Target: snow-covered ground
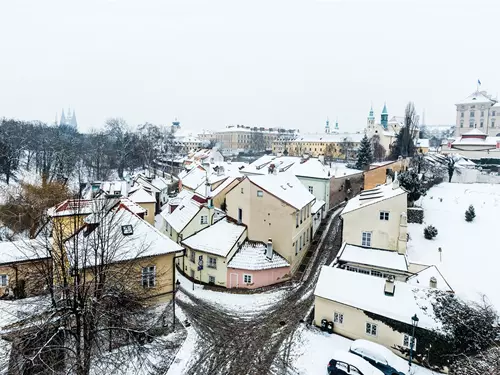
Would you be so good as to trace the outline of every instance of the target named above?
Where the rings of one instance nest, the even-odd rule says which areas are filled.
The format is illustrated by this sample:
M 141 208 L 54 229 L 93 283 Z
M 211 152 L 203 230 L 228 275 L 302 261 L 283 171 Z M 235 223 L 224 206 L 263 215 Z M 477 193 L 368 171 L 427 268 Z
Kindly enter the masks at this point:
M 442 183 L 430 189 L 425 197 L 421 198 L 421 204 L 424 209 L 424 224 L 408 224 L 411 239 L 408 244 L 408 256 L 410 261 L 436 265 L 458 295 L 462 297 L 479 301 L 484 293 L 490 302 L 500 311 L 500 289 L 496 280 L 500 258 L 500 244 L 496 231 L 500 229 L 500 184 L 476 184 Z M 438 229 L 438 235 L 432 240 L 425 239 L 423 233 L 424 227 L 431 224 Z M 465 211 L 471 204 L 475 207 L 476 217 L 473 222 L 465 222 Z M 441 258 L 438 250 L 440 246 L 442 250 Z
M 186 289 L 196 297 L 220 306 L 227 310 L 245 314 L 255 314 L 267 308 L 283 297 L 289 291 L 285 288 L 280 288 L 274 289 L 268 292 L 251 294 L 239 294 L 222 291 L 216 291 L 205 289 L 204 286 L 195 283 L 193 291 L 193 283 L 176 271 L 176 277 L 180 282 L 182 287 Z M 189 300 L 180 292 L 177 297 L 189 302 Z
M 326 374 L 326 367 L 334 351 L 339 350 L 348 351 L 352 341 L 339 335 L 326 333 L 315 327 L 302 325 L 300 329 L 295 333 L 290 357 L 293 358 L 291 373 L 298 374 Z M 412 365 L 412 370 L 407 374 L 416 375 L 429 375 L 437 373 L 419 366 Z M 399 366 L 403 368 L 407 367 L 406 361 L 398 357 L 400 361 Z

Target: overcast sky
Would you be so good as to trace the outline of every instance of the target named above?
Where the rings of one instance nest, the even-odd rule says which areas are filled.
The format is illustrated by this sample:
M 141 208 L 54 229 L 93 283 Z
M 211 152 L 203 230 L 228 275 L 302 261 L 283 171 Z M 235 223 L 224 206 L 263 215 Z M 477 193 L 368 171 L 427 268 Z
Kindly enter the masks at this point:
M 482 88 L 496 95 L 500 90 L 500 49 L 498 45 L 500 1 L 464 0 L 325 0 L 321 1 L 269 0 L 184 0 L 86 1 L 18 0 L 0 2 L 0 116 L 52 122 L 63 107 L 75 107 L 80 130 L 101 126 L 107 117 L 122 117 L 132 125 L 147 122 L 167 125 L 177 116 L 184 129 L 215 129 L 234 124 L 298 128 L 302 131 L 322 131 L 327 115 L 333 123 L 338 116 L 341 130 L 351 131 L 364 127 L 369 108 L 373 104 L 377 118 L 386 100 L 390 115 L 403 115 L 406 102 L 413 100 L 420 114 L 425 108 L 427 124 L 452 124 L 455 120 L 455 103 L 475 90 L 477 79 L 481 80 Z

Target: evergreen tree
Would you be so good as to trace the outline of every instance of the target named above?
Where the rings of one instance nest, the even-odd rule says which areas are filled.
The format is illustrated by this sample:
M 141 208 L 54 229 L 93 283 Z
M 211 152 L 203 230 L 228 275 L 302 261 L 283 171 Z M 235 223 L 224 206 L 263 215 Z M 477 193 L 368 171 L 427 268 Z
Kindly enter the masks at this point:
M 431 225 L 430 225 L 424 228 L 424 236 L 425 238 L 430 240 L 437 236 L 438 232 L 437 228 Z
M 466 209 L 465 216 L 465 220 L 468 222 L 472 222 L 476 216 L 474 207 L 471 204 L 467 210 Z
M 426 194 L 426 190 L 417 172 L 413 169 L 403 172 L 398 175 L 398 179 L 400 184 L 408 193 L 408 200 L 410 204 L 418 200 L 421 196 Z
M 364 170 L 368 168 L 369 164 L 373 162 L 373 155 L 372 153 L 371 144 L 368 138 L 365 134 L 360 143 L 359 149 L 357 157 L 356 168 L 360 170 Z

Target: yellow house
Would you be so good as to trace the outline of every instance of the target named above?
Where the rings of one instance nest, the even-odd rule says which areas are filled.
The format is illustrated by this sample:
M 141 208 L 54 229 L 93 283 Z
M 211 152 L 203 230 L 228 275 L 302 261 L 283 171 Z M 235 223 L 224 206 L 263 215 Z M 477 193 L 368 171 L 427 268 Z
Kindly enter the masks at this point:
M 86 279 L 91 281 L 93 269 L 96 265 L 94 253 L 99 257 L 104 257 L 98 261 L 113 266 L 108 269 L 107 279 L 109 283 L 125 284 L 130 290 L 143 294 L 145 298 L 151 298 L 155 300 L 170 300 L 174 288 L 174 274 L 175 270 L 174 257 L 183 253 L 183 248 L 163 234 L 147 222 L 120 205 L 108 211 L 95 213 L 86 218 L 84 227 L 77 233 L 66 241 L 64 245 L 65 256 L 69 267 L 76 268 L 85 274 Z
M 362 193 L 348 201 L 341 214 L 343 222 L 342 236 L 343 242 L 354 245 L 372 248 L 384 249 L 397 251 L 402 254 L 406 253 L 407 237 L 407 193 L 395 182 L 364 191 Z
M 145 209 L 144 218 L 148 223 L 154 226 L 155 224 L 156 203 L 156 199 L 152 194 L 147 192 L 143 187 L 141 187 L 131 192 L 128 198 L 133 202 L 136 203 Z
M 402 159 L 395 161 L 391 161 L 379 162 L 370 164 L 369 170 L 364 172 L 364 189 L 371 189 L 381 185 L 385 184 L 388 178 L 389 173 L 393 174 L 396 172 L 404 171 L 408 169 L 409 165 L 409 159 Z
M 229 261 L 245 241 L 247 237 L 247 228 L 244 224 L 239 224 L 228 218 L 224 218 L 195 234 L 183 240 L 182 243 L 185 247 L 186 251 L 182 267 L 185 274 L 196 280 L 206 283 L 227 287 L 227 267 Z
M 226 209 L 227 215 L 248 227 L 248 240 L 267 243 L 268 239 L 272 239 L 274 250 L 279 254 L 290 264 L 292 273 L 298 268 L 311 243 L 313 232 L 311 209 L 316 198 L 301 183 L 292 173 L 279 173 L 275 174 L 259 175 L 248 175 L 230 190 L 226 195 Z
M 315 298 L 314 321 L 315 325 L 320 326 L 323 319 L 333 323 L 333 332 L 351 339 L 365 339 L 386 346 L 397 354 L 403 356 L 400 350 L 409 349 L 412 332 L 412 318 L 416 313 L 418 320 L 418 329 L 415 334 L 416 342 L 413 350 L 419 351 L 419 331 L 436 329 L 439 325 L 434 319 L 433 309 L 428 293 L 431 289 L 391 279 L 379 278 L 364 274 L 323 265 L 314 294 Z M 398 323 L 398 329 L 391 328 L 387 322 L 388 318 Z
M 48 275 L 47 271 L 53 266 L 49 256 L 52 243 L 48 238 L 46 242 L 42 239 L 39 240 L 33 240 L 6 242 L 0 242 L 0 296 L 6 296 L 20 298 L 34 295 L 42 293 L 46 284 L 45 280 L 39 275 Z

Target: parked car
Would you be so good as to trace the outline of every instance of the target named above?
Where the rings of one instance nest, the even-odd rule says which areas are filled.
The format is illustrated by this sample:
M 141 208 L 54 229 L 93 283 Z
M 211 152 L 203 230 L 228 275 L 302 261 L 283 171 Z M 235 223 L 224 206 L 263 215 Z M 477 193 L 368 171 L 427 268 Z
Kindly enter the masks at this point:
M 363 359 L 358 356 L 353 354 L 346 351 L 335 351 L 333 355 L 327 366 L 327 371 L 329 375 L 384 375 L 382 372 Z
M 392 352 L 392 351 L 385 347 L 367 340 L 360 339 L 353 342 L 350 347 L 350 352 L 362 358 L 381 371 L 386 375 L 406 375 L 406 370 L 405 361 Z

